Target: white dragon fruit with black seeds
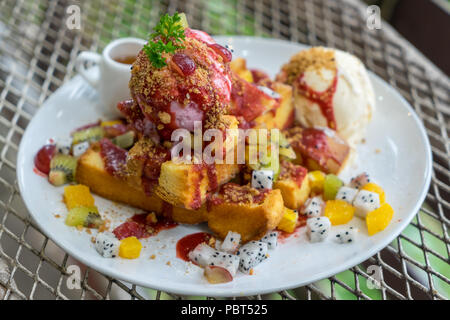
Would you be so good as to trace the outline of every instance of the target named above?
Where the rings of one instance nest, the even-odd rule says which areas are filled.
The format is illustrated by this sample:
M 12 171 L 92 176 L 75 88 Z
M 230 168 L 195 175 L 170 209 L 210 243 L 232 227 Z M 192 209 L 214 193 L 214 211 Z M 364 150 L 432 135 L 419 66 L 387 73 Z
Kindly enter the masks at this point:
M 235 255 L 221 251 L 216 251 L 210 258 L 207 265 L 210 266 L 217 266 L 222 267 L 229 271 L 232 276 L 234 276 L 238 270 L 240 259 L 237 255 Z
M 364 172 L 351 179 L 350 184 L 349 182 L 349 187 L 353 188 L 360 189 L 366 185 L 367 183 L 371 182 L 369 175 L 365 172 Z
M 229 231 L 220 246 L 221 250 L 230 253 L 235 253 L 239 246 L 241 242 L 241 235 L 238 233 L 231 231 Z
M 239 249 L 237 253 L 240 258 L 239 269 L 242 272 L 248 274 L 250 270 L 267 258 L 268 244 L 260 241 L 251 241 L 246 244 Z
M 59 138 L 57 139 L 56 140 L 56 148 L 57 152 L 65 155 L 69 155 L 71 149 L 72 139 L 73 138 Z
M 361 218 L 365 218 L 369 212 L 370 212 L 379 208 L 380 206 L 380 202 L 379 195 L 376 193 L 365 190 L 360 190 L 362 191 L 359 191 L 355 198 L 353 202 L 353 206 L 355 207 L 355 215 Z
M 316 217 L 321 215 L 323 211 L 325 204 L 321 196 L 317 196 L 307 200 L 302 211 L 303 214 L 309 217 Z
M 349 227 L 345 229 L 344 230 L 337 233 L 335 238 L 337 242 L 344 244 L 348 243 L 352 243 L 355 242 L 356 233 L 356 229 L 353 227 Z
M 85 153 L 89 148 L 89 142 L 85 141 L 77 144 L 73 146 L 73 155 L 76 157 L 78 157 Z
M 266 243 L 267 243 L 268 249 L 274 250 L 277 246 L 277 244 L 278 232 L 274 231 L 270 231 L 259 241 Z
M 214 245 L 215 249 L 218 250 L 222 250 L 221 247 L 222 243 L 223 242 L 218 239 L 216 239 Z
M 337 200 L 341 200 L 345 201 L 350 204 L 353 204 L 353 200 L 354 200 L 359 190 L 357 189 L 343 186 L 339 189 L 337 194 L 335 198 Z
M 119 252 L 120 242 L 115 236 L 115 235 L 109 232 L 103 232 L 97 234 L 94 245 L 97 252 L 101 255 L 106 258 L 113 258 L 117 257 Z
M 274 174 L 272 170 L 253 170 L 252 173 L 252 180 L 251 184 L 253 188 L 258 189 L 272 189 L 273 182 L 273 178 Z
M 214 253 L 219 253 L 219 251 L 218 251 L 204 243 L 201 243 L 194 248 L 194 250 L 190 251 L 188 255 L 189 259 L 196 264 L 204 267 L 204 266 L 208 265 L 211 258 Z
M 309 237 L 311 242 L 319 242 L 323 241 L 328 237 L 330 229 L 331 229 L 331 224 L 330 220 L 326 217 L 318 217 L 314 218 L 311 218 L 307 220 L 307 233 Z
M 211 266 L 219 266 L 224 268 L 228 270 L 231 275 L 235 275 L 236 272 L 239 265 L 240 258 L 238 256 L 214 249 L 205 243 L 201 243 L 194 248 L 188 255 L 189 259 L 196 264 L 202 267 Z

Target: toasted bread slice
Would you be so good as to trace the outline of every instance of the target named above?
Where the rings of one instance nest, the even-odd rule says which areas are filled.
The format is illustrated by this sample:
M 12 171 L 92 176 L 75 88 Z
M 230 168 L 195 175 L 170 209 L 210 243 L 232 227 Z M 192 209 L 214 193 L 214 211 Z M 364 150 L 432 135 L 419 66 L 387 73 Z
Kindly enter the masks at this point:
M 237 202 L 228 200 L 221 195 L 218 199 L 212 199 L 212 204 L 206 214 L 209 228 L 219 237 L 224 239 L 229 231 L 238 232 L 241 236 L 242 241 L 245 242 L 252 240 L 258 240 L 269 231 L 275 229 L 283 215 L 284 209 L 283 200 L 280 190 L 268 190 L 262 202 L 243 202 L 238 195 Z M 248 186 L 236 186 L 239 190 L 249 188 Z M 253 192 L 257 189 L 250 188 Z M 226 187 L 234 184 L 227 184 Z
M 182 207 L 194 210 L 199 209 L 206 199 L 207 193 L 215 189 L 219 186 L 229 181 L 238 173 L 239 169 L 238 164 L 227 164 L 197 165 L 177 163 L 171 161 L 167 161 L 162 164 L 161 169 L 161 173 L 159 179 L 159 183 L 155 190 L 155 192 L 160 198 L 177 207 Z
M 308 198 L 310 193 L 310 188 L 309 181 L 307 173 L 307 169 L 299 165 L 296 165 L 290 162 L 286 161 L 281 161 L 281 168 L 279 177 L 274 184 L 274 189 L 279 189 L 281 192 L 284 201 L 284 205 L 289 208 L 295 210 L 301 207 Z
M 103 159 L 101 156 L 99 151 L 92 148 L 90 148 L 82 155 L 78 161 L 78 165 L 76 173 L 76 181 L 81 184 L 88 186 L 92 192 L 110 200 L 123 203 L 149 211 L 162 212 L 162 205 L 163 201 L 155 195 L 147 196 L 142 188 L 137 188 L 126 183 L 121 179 L 112 175 L 106 171 Z
M 113 201 L 122 203 L 148 211 L 160 214 L 168 210 L 171 215 L 173 220 L 180 223 L 195 224 L 206 221 L 205 208 L 195 211 L 182 208 L 173 207 L 165 202 L 155 194 L 147 195 L 141 186 L 131 185 L 123 180 L 110 174 L 106 171 L 103 159 L 99 151 L 94 148 L 90 148 L 86 153 L 81 156 L 78 163 L 76 178 L 78 183 L 88 186 L 92 192 Z

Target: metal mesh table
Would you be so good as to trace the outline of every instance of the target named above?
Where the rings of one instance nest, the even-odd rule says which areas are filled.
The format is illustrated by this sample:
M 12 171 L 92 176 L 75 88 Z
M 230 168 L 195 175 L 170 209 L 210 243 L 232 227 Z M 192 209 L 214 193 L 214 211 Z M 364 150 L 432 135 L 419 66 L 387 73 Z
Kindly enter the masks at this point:
M 101 51 L 111 39 L 128 36 L 145 38 L 162 12 L 185 11 L 192 26 L 214 34 L 234 34 L 253 35 L 287 39 L 312 45 L 324 45 L 346 50 L 360 57 L 368 67 L 395 87 L 412 105 L 424 124 L 431 142 L 434 159 L 432 181 L 425 203 L 405 231 L 387 247 L 360 265 L 332 277 L 301 288 L 248 298 L 255 299 L 444 299 L 450 298 L 449 227 L 450 175 L 450 80 L 383 22 L 381 30 L 369 30 L 366 25 L 366 6 L 355 1 L 245 0 L 197 0 L 187 1 L 165 0 L 115 0 L 91 1 L 1 0 L 0 5 L 0 299 L 176 299 L 185 298 L 154 290 L 141 288 L 103 275 L 78 263 L 41 232 L 30 219 L 19 192 L 16 181 L 16 160 L 19 142 L 29 122 L 43 101 L 74 74 L 74 59 L 81 50 Z M 74 4 L 81 8 L 81 30 L 66 29 L 67 7 Z M 69 265 L 80 264 L 82 280 L 80 288 L 69 289 L 67 285 Z M 379 286 L 368 285 L 374 272 L 379 276 Z

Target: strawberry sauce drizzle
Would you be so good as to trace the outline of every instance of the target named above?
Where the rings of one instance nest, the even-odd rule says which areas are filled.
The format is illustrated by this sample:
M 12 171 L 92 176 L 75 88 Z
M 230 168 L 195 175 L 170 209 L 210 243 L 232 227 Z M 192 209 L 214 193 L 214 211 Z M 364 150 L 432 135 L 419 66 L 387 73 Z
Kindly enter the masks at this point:
M 306 82 L 304 79 L 304 75 L 301 76 L 298 81 L 298 88 L 303 94 L 306 97 L 311 101 L 317 104 L 320 108 L 323 115 L 327 120 L 328 127 L 334 130 L 337 130 L 337 126 L 333 106 L 333 98 L 337 88 L 338 78 L 337 74 L 336 74 L 331 85 L 325 91 L 319 92 L 314 90 L 306 84 Z
M 160 231 L 173 228 L 179 224 L 166 217 L 158 217 L 158 218 L 156 223 L 152 222 L 147 219 L 148 214 L 143 214 L 136 214 L 125 222 L 120 225 L 113 230 L 113 232 L 119 240 L 129 237 L 134 236 L 139 239 L 146 238 L 157 235 Z
M 185 261 L 191 261 L 188 256 L 189 252 L 190 252 L 195 249 L 196 246 L 202 243 L 208 243 L 211 237 L 211 235 L 205 232 L 198 232 L 200 233 L 196 233 L 188 235 L 184 237 L 179 240 L 178 241 L 176 245 L 176 254 L 177 258 L 179 258 Z
M 120 148 L 115 145 L 107 138 L 103 138 L 100 142 L 100 152 L 101 156 L 104 160 L 105 168 L 107 172 L 114 176 L 120 176 L 122 173 L 126 165 L 127 151 L 124 149 Z

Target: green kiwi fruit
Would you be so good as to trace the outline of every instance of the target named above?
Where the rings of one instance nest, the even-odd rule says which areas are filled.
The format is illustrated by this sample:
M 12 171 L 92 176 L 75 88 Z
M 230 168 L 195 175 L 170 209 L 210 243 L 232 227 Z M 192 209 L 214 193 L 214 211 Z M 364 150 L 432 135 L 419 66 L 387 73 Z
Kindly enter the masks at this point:
M 66 219 L 65 223 L 70 226 L 81 226 L 89 228 L 98 228 L 104 223 L 96 207 L 77 207 L 70 210 Z
M 86 129 L 74 132 L 72 134 L 73 141 L 72 142 L 72 146 L 85 141 L 90 142 L 88 143 L 95 142 L 101 140 L 104 136 L 104 129 L 100 126 L 94 126 L 96 127 L 91 127 Z
M 129 131 L 112 139 L 112 142 L 116 145 L 121 148 L 126 149 L 130 148 L 134 143 L 135 134 L 133 131 Z
M 64 185 L 63 184 L 74 181 L 76 172 L 77 162 L 76 158 L 68 155 L 60 154 L 56 154 L 52 159 L 50 163 L 49 182 L 56 186 Z

